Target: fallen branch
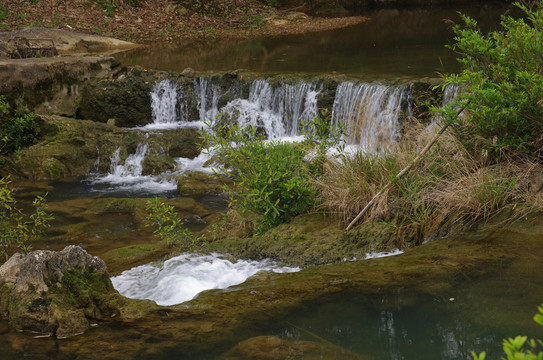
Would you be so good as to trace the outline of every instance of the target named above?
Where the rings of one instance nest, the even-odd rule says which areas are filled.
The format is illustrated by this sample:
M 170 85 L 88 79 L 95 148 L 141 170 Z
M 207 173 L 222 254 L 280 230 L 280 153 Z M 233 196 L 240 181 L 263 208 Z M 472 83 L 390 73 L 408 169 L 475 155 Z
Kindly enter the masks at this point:
M 446 130 L 450 125 L 450 123 L 446 123 L 434 137 L 408 166 L 403 169 L 396 175 L 394 179 L 388 182 L 368 203 L 360 212 L 356 217 L 347 227 L 345 231 L 349 231 L 358 220 L 364 215 L 380 196 L 390 188 L 394 182 L 399 179 L 411 169 L 429 150 L 435 143 L 438 139 Z M 457 117 L 464 109 L 464 107 L 457 112 Z

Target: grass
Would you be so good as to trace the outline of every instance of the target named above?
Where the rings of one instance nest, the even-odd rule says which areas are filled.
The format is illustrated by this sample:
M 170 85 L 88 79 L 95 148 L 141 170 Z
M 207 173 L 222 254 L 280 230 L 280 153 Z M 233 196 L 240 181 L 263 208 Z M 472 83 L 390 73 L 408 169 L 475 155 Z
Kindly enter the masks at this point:
M 445 134 L 420 163 L 402 178 L 394 181 L 393 185 L 374 205 L 366 215 L 365 221 L 387 222 L 394 226 L 393 236 L 385 241 L 402 248 L 418 244 L 445 229 L 449 232 L 466 230 L 477 223 L 486 221 L 507 211 L 507 221 L 513 221 L 532 211 L 542 211 L 543 199 L 533 183 L 543 172 L 543 166 L 528 159 L 504 159 L 498 163 L 488 163 L 484 152 L 476 155 L 467 151 L 452 134 Z M 325 171 L 323 176 L 313 180 L 319 191 L 319 199 L 322 209 L 347 223 L 403 168 L 412 161 L 433 134 L 420 128 L 407 136 L 395 149 L 379 153 L 358 153 L 341 161 L 328 161 L 324 167 Z

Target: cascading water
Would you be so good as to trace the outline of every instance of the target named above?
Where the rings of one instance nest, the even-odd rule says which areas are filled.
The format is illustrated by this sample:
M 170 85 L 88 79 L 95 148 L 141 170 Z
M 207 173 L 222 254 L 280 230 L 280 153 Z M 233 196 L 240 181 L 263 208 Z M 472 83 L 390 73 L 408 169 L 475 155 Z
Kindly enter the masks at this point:
M 294 85 L 284 84 L 274 89 L 267 80 L 260 80 L 253 81 L 251 86 L 248 99 L 237 99 L 230 102 L 220 110 L 224 116 L 236 120 L 242 127 L 251 126 L 263 129 L 269 139 L 276 140 L 289 136 L 298 136 L 298 129 L 301 122 L 313 119 L 317 114 L 317 96 L 320 91 L 314 83 L 300 82 Z
M 130 154 L 121 164 L 120 153 L 121 149 L 119 148 L 115 151 L 111 158 L 110 173 L 104 176 L 98 176 L 90 179 L 90 183 L 94 185 L 95 191 L 102 192 L 131 192 L 157 194 L 175 190 L 177 186 L 175 182 L 167 180 L 163 177 L 147 175 L 143 175 L 143 163 L 148 150 L 148 144 L 138 144 L 135 154 Z
M 177 97 L 178 97 L 176 84 L 169 80 L 163 80 L 155 84 L 151 93 L 151 105 L 153 120 L 153 124 L 170 126 L 177 123 Z
M 160 305 L 173 305 L 190 300 L 203 290 L 224 288 L 244 282 L 249 277 L 260 271 L 271 271 L 279 273 L 300 271 L 298 268 L 280 266 L 270 260 L 256 261 L 250 261 L 240 260 L 234 263 L 217 254 L 207 255 L 184 254 L 170 259 L 159 265 L 142 265 L 123 272 L 121 275 L 112 278 L 113 285 L 121 294 L 129 298 L 154 300 Z
M 194 90 L 197 95 L 197 100 L 199 115 L 199 120 L 203 122 L 207 122 L 216 118 L 219 114 L 218 106 L 218 102 L 221 96 L 221 92 L 219 87 L 211 82 L 211 80 L 203 77 L 198 77 L 200 78 L 194 80 Z
M 400 87 L 390 87 L 379 84 L 361 84 L 350 82 L 344 82 L 339 84 L 337 89 L 332 112 L 332 125 L 347 124 L 348 138 L 346 143 L 358 145 L 362 151 L 372 152 L 389 149 L 398 139 L 398 120 L 401 114 L 402 104 L 407 98 L 407 89 Z

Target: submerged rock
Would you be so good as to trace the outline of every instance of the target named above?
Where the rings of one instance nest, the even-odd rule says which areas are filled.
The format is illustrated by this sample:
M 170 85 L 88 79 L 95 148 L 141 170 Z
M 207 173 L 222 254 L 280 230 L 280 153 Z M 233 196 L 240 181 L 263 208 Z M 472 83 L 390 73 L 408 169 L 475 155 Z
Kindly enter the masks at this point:
M 358 355 L 347 349 L 328 343 L 322 343 L 310 341 L 288 341 L 275 336 L 258 336 L 244 341 L 240 343 L 220 358 L 222 360 L 237 360 L 246 359 L 261 360 L 284 359 L 302 359 L 306 360 L 317 359 L 339 359 L 346 360 L 350 359 L 355 360 L 373 359 L 373 357 Z
M 90 327 L 90 321 L 114 317 L 121 313 L 117 302 L 113 301 L 118 295 L 112 285 L 103 260 L 89 254 L 79 246 L 72 245 L 59 252 L 44 250 L 37 250 L 26 255 L 14 254 L 0 269 L 0 314 L 8 318 L 11 326 L 16 329 L 55 335 L 59 338 L 70 337 L 84 332 Z

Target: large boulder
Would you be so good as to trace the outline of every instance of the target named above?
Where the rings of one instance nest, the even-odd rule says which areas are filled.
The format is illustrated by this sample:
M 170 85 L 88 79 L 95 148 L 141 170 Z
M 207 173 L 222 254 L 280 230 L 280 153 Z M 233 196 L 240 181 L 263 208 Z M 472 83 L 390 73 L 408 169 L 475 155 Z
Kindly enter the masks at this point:
M 34 251 L 26 255 L 16 254 L 0 267 L 0 315 L 8 318 L 11 326 L 17 330 L 23 330 L 55 335 L 59 339 L 82 333 L 88 329 L 92 321 L 114 317 L 121 313 L 115 298 L 119 296 L 114 289 L 107 273 L 105 263 L 100 258 L 92 256 L 79 246 L 72 245 L 59 252 L 44 250 Z

